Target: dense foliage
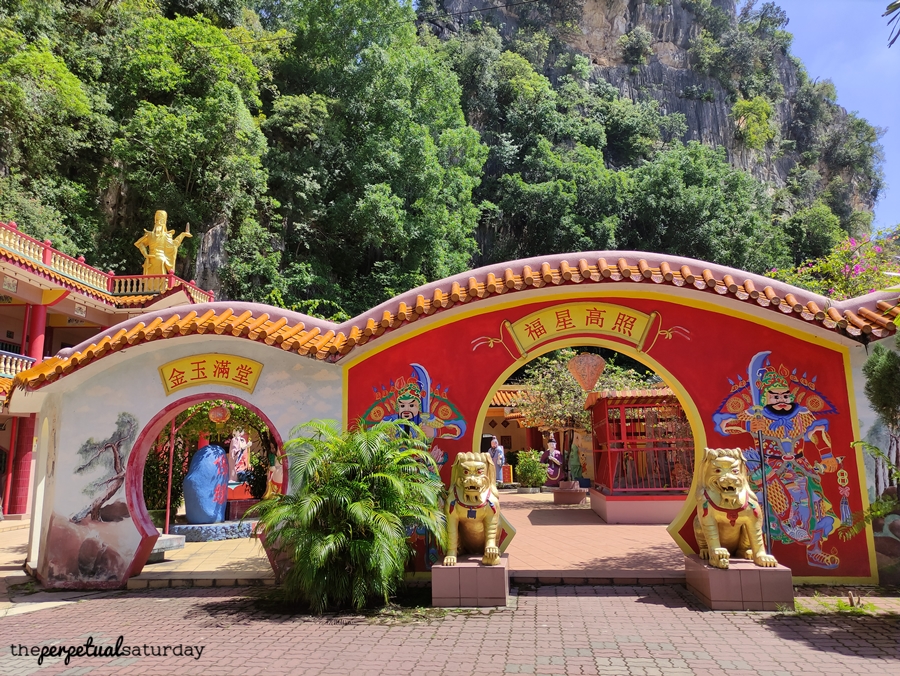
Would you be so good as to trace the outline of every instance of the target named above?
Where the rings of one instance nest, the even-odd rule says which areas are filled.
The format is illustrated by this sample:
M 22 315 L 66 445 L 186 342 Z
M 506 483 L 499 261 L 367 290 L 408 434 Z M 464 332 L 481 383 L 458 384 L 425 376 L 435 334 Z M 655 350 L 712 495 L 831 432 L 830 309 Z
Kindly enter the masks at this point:
M 886 448 L 879 448 L 871 444 L 863 443 L 863 447 L 875 458 L 875 470 L 874 475 L 876 503 L 872 505 L 872 510 L 891 511 L 899 506 L 895 487 L 893 494 L 884 495 L 886 488 L 899 486 L 900 480 L 900 389 L 897 385 L 900 380 L 900 354 L 880 344 L 874 347 L 872 353 L 863 366 L 863 371 L 866 381 L 864 390 L 869 403 L 887 432 Z M 900 350 L 900 338 L 896 338 L 895 348 Z
M 537 488 L 543 486 L 547 481 L 548 476 L 547 472 L 549 465 L 546 463 L 540 463 L 541 451 L 530 449 L 526 451 L 521 451 L 517 453 L 517 463 L 515 469 L 515 479 L 521 486 L 529 488 Z
M 559 431 L 566 430 L 591 430 L 590 411 L 584 409 L 586 394 L 567 367 L 569 361 L 576 356 L 576 350 L 565 348 L 537 358 L 527 365 L 522 381 L 527 387 L 515 402 L 516 409 L 523 414 L 529 426 Z M 641 373 L 632 368 L 621 366 L 612 361 L 607 363 L 594 388 L 598 391 L 607 390 L 638 389 L 647 387 L 656 379 L 653 373 Z
M 186 241 L 175 272 L 215 287 L 221 297 L 268 302 L 335 319 L 345 318 L 413 286 L 482 264 L 555 252 L 614 248 L 650 250 L 697 257 L 754 271 L 794 266 L 829 252 L 842 238 L 866 233 L 881 185 L 878 130 L 838 107 L 831 83 L 809 81 L 799 62 L 788 127 L 775 118 L 785 96 L 781 71 L 791 59 L 786 15 L 772 3 L 745 3 L 734 17 L 707 0 L 681 0 L 702 28 L 691 49 L 692 68 L 717 80 L 727 95 L 737 140 L 763 161 L 790 152 L 798 161 L 789 182 L 778 190 L 731 166 L 724 151 L 685 140 L 685 116 L 665 113 L 653 98 L 626 98 L 565 42 L 575 34 L 583 4 L 577 1 L 531 3 L 514 8 L 516 20 L 501 30 L 501 14 L 481 13 L 447 22 L 438 3 L 385 0 L 112 0 L 96 3 L 18 0 L 0 4 L 0 220 L 16 220 L 23 230 L 103 269 L 132 274 L 140 269 L 140 255 L 132 244 L 162 207 L 178 230 L 189 222 L 196 237 Z M 623 61 L 636 73 L 653 57 L 655 37 L 645 26 L 633 25 L 618 44 Z M 709 89 L 682 94 L 714 105 Z M 657 11 L 665 0 L 646 0 Z
M 826 255 L 809 261 L 795 268 L 785 269 L 772 269 L 768 275 L 794 285 L 805 288 L 835 300 L 841 300 L 860 296 L 887 288 L 896 282 L 895 274 L 900 274 L 900 249 L 896 235 L 874 240 L 865 235 L 860 238 L 847 238 Z
M 410 436 L 398 422 L 382 422 L 368 429 L 360 422 L 354 430 L 342 433 L 335 422 L 311 421 L 295 428 L 285 448 L 290 459 L 291 491 L 256 504 L 248 514 L 259 518 L 257 530 L 277 557 L 289 560 L 282 587 L 286 600 L 306 604 L 315 613 L 348 606 L 357 610 L 371 603 L 386 603 L 402 583 L 404 569 L 413 549 L 407 536 L 410 529 L 425 528 L 442 546 L 446 537 L 445 517 L 438 504 L 443 488 L 435 463 L 427 450 L 421 430 Z
M 143 482 L 143 495 L 147 510 L 165 510 L 167 501 L 169 486 L 169 430 L 167 429 L 160 433 L 157 443 L 152 446 L 148 452 L 144 467 Z M 172 472 L 170 517 L 172 521 L 183 501 L 183 484 L 189 464 L 188 447 L 182 438 L 177 438 L 173 455 Z

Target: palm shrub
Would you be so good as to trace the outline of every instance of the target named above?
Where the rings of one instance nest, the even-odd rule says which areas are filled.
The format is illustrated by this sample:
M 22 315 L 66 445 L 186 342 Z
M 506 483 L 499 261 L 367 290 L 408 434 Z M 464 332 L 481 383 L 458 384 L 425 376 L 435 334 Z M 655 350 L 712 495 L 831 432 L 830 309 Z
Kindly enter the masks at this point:
M 377 601 L 386 603 L 402 583 L 404 570 L 413 548 L 407 538 L 408 527 L 424 527 L 443 545 L 446 537 L 445 518 L 438 503 L 444 489 L 435 462 L 427 451 L 426 436 L 415 426 L 387 420 L 367 429 L 361 420 L 348 432 L 343 432 L 334 421 L 310 421 L 295 428 L 285 447 L 289 460 L 291 492 L 259 502 L 247 513 L 258 517 L 256 532 L 263 535 L 276 560 L 284 555 L 292 562 L 283 579 L 282 589 L 287 601 L 306 603 L 314 613 L 349 606 L 357 610 Z

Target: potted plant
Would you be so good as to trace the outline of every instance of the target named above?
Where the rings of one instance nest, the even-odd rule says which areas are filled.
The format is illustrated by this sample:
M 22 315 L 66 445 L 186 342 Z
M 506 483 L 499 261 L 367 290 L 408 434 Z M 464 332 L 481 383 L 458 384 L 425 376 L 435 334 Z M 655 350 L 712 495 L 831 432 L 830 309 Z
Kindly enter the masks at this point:
M 290 492 L 264 500 L 248 510 L 248 517 L 259 518 L 255 528 L 282 583 L 280 592 L 288 602 L 302 603 L 316 613 L 347 607 L 358 610 L 372 603 L 386 603 L 403 582 L 404 570 L 413 550 L 407 534 L 412 527 L 431 532 L 440 548 L 446 544 L 446 521 L 438 501 L 444 490 L 436 463 L 427 450 L 426 436 L 416 425 L 385 420 L 367 429 L 362 420 L 346 433 L 334 421 L 312 421 L 296 427 L 284 448 L 290 460 Z
M 520 486 L 517 491 L 520 493 L 536 493 L 540 491 L 540 487 L 547 481 L 547 472 L 548 464 L 540 462 L 540 452 L 532 449 L 527 451 L 522 451 L 518 453 L 516 472 L 516 478 Z

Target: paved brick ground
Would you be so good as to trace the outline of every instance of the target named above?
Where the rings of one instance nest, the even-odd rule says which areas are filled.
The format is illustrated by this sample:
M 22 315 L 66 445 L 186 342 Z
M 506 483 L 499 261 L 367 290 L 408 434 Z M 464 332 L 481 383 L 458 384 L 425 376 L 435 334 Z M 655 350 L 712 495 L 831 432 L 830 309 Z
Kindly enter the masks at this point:
M 805 616 L 758 613 L 717 613 L 702 611 L 681 587 L 558 587 L 521 592 L 514 610 L 439 612 L 430 609 L 387 618 L 341 616 L 321 618 L 273 614 L 256 604 L 253 597 L 266 591 L 241 588 L 188 588 L 119 592 L 0 621 L 0 674 L 227 674 L 294 673 L 311 675 L 427 675 L 560 674 L 770 676 L 796 674 L 843 676 L 850 674 L 900 675 L 900 619 L 897 615 L 855 616 L 825 615 Z M 126 646 L 204 645 L 200 660 L 188 657 L 76 658 L 66 667 L 59 658 L 48 658 L 40 668 L 33 657 L 12 657 L 10 645 L 81 645 L 91 636 L 95 644 L 112 645 L 121 634 Z
M 663 525 L 608 525 L 590 507 L 589 500 L 577 506 L 554 506 L 552 493 L 525 494 L 503 493 L 501 497 L 501 510 L 518 532 L 509 547 L 510 567 L 514 577 L 540 577 L 635 578 L 648 578 L 684 580 L 684 561 L 682 553 Z

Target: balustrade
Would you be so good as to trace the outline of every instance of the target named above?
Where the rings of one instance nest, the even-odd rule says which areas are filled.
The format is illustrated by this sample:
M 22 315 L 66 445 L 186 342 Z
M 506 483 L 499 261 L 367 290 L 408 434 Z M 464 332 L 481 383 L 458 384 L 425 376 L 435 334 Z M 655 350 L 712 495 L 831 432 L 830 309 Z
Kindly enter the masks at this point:
M 0 377 L 12 378 L 19 373 L 28 369 L 35 363 L 35 359 L 18 354 L 4 351 L 0 351 Z
M 84 262 L 57 251 L 53 250 L 51 256 L 51 262 L 50 267 L 61 274 L 69 278 L 80 282 L 98 290 L 107 291 L 107 281 L 110 275 L 84 263 Z
M 42 266 L 47 267 L 65 277 L 105 293 L 110 293 L 114 296 L 151 295 L 163 293 L 169 288 L 170 276 L 173 283 L 181 283 L 194 302 L 207 302 L 212 300 L 212 294 L 176 277 L 168 275 L 141 275 L 119 276 L 101 271 L 83 262 L 83 258 L 76 259 L 49 247 L 48 245 L 20 232 L 14 225 L 0 223 L 0 248 L 28 259 Z
M 0 224 L 0 247 L 4 248 L 11 252 L 15 253 L 30 259 L 39 264 L 42 260 L 42 255 L 44 246 L 41 242 L 22 233 L 16 229 L 5 224 Z

